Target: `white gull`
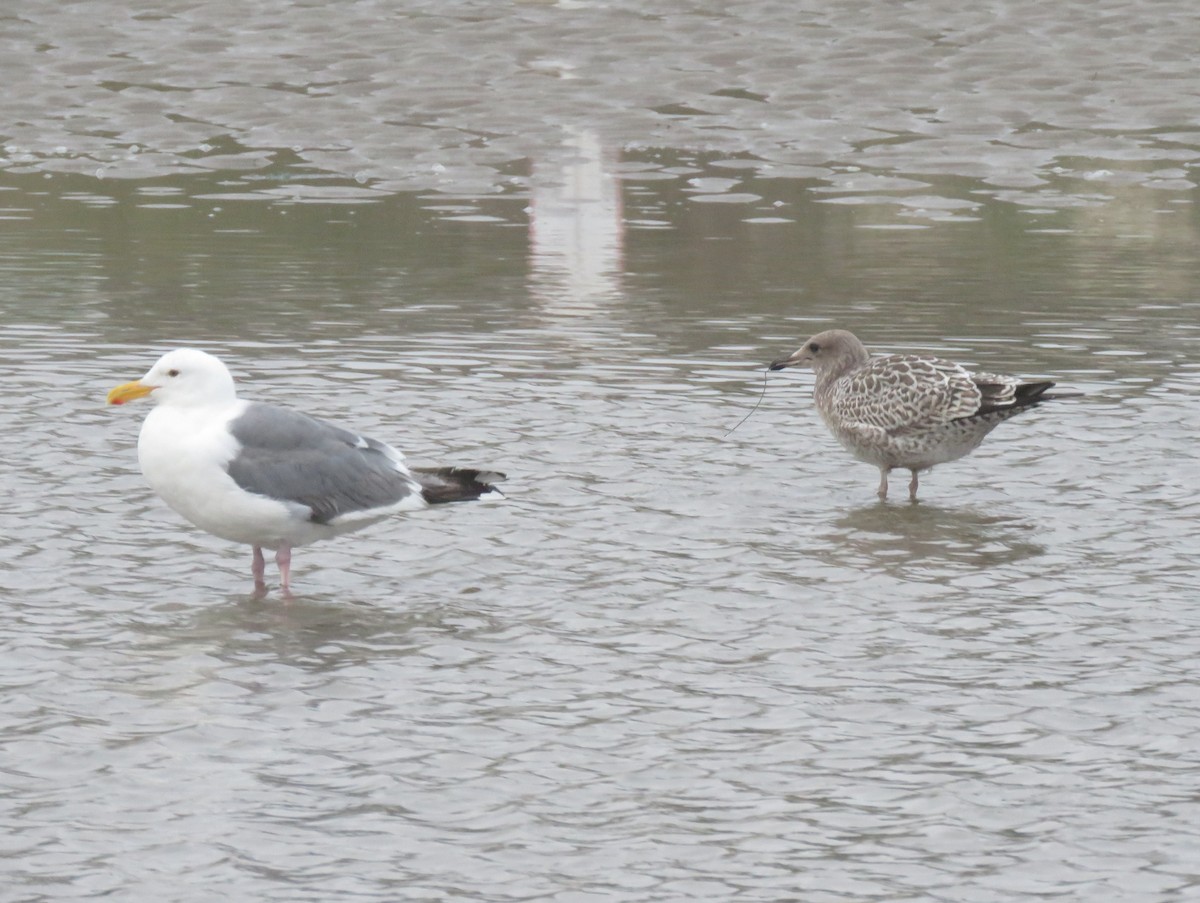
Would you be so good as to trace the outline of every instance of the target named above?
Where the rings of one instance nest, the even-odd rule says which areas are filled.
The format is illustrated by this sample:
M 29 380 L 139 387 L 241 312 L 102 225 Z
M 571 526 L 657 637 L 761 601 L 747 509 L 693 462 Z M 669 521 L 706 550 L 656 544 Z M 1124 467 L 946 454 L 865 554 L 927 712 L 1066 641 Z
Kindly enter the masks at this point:
M 421 509 L 436 503 L 475 499 L 497 490 L 490 484 L 504 479 L 501 473 L 454 467 L 408 469 L 400 452 L 384 443 L 288 409 L 239 399 L 230 372 L 217 357 L 195 349 L 180 349 L 164 354 L 141 379 L 116 386 L 108 394 L 109 404 L 120 404 L 149 395 L 155 406 L 143 423 L 138 442 L 139 463 L 146 480 L 171 508 L 205 532 L 254 547 L 252 570 L 257 594 L 266 592 L 264 549 L 274 550 L 284 595 L 290 594 L 291 549 L 356 530 L 398 513 Z

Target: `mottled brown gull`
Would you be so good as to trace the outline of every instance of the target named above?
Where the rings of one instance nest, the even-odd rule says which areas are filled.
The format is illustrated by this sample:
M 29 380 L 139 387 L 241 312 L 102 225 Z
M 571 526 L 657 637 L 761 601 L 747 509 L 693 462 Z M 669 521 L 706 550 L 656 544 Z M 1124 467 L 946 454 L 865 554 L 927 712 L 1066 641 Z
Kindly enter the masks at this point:
M 887 498 L 889 472 L 896 467 L 910 469 L 909 498 L 916 501 L 919 471 L 963 457 L 975 449 L 992 429 L 1006 419 L 1050 399 L 1068 396 L 1044 394 L 1055 384 L 1050 381 L 1025 381 L 1012 376 L 971 372 L 954 362 L 923 354 L 901 354 L 872 358 L 861 342 L 849 331 L 835 329 L 816 334 L 795 352 L 770 364 L 771 371 L 798 365 L 809 365 L 816 375 L 814 397 L 818 411 L 835 438 L 856 457 L 879 468 L 881 477 L 877 495 Z
M 400 452 L 384 443 L 289 409 L 238 399 L 231 374 L 218 358 L 196 349 L 180 349 L 165 354 L 141 379 L 117 386 L 107 394 L 110 405 L 148 396 L 157 404 L 144 421 L 138 443 L 138 458 L 146 480 L 168 505 L 201 529 L 225 539 L 252 545 L 255 593 L 266 592 L 264 548 L 274 550 L 283 593 L 288 596 L 292 548 L 356 530 L 395 514 L 446 502 L 476 499 L 497 491 L 491 484 L 505 478 L 499 473 L 458 467 L 408 468 Z

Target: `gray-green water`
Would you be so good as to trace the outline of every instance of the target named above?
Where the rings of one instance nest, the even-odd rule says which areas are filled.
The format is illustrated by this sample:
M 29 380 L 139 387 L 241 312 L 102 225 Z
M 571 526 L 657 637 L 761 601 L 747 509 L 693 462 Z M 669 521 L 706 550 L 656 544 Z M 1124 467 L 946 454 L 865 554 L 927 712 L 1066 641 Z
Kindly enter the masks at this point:
M 134 16 L 109 4 L 19 5 L 3 19 L 8 92 L 0 104 L 0 362 L 8 391 L 0 415 L 0 572 L 1 900 L 725 901 L 1170 901 L 1200 893 L 1198 747 L 1200 328 L 1196 26 L 1185 4 L 1003 2 L 978 11 L 928 2 L 837 4 L 822 12 L 760 1 L 710 7 L 567 4 L 328 5 L 164 3 Z M 231 363 L 246 395 L 297 406 L 398 444 L 414 463 L 473 463 L 508 471 L 506 502 L 439 509 L 296 552 L 294 601 L 250 599 L 249 554 L 184 525 L 143 487 L 133 450 L 143 409 L 103 407 L 103 392 L 180 343 L 211 349 Z M 1002 424 L 976 454 L 924 477 L 920 505 L 876 502 L 874 469 L 846 458 L 816 418 L 807 373 L 772 374 L 760 409 L 728 437 L 760 393 L 764 364 L 832 324 L 852 329 L 877 350 L 931 350 L 988 369 L 1053 378 L 1088 395 Z

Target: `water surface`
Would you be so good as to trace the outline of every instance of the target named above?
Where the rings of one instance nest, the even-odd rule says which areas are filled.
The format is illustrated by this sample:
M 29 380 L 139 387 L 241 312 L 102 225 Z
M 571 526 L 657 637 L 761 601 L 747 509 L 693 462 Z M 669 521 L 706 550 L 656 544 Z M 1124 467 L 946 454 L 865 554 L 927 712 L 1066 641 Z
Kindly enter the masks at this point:
M 756 2 L 650 15 L 624 6 L 456 4 L 450 12 L 352 2 L 339 17 L 301 3 L 266 4 L 235 22 L 188 3 L 130 17 L 96 1 L 54 11 L 20 3 L 7 22 L 31 89 L 4 99 L 10 146 L 0 176 L 0 360 L 9 390 L 0 414 L 0 562 L 3 900 L 663 900 L 1182 900 L 1198 886 L 1197 764 L 1198 399 L 1194 116 L 1181 108 L 1193 54 L 1185 16 L 1149 18 L 1149 4 L 1005 5 L 1006 19 L 940 6 L 849 6 L 818 13 Z M 181 343 L 221 354 L 248 396 L 296 406 L 398 444 L 414 463 L 476 464 L 508 471 L 507 501 L 442 508 L 296 552 L 294 601 L 250 598 L 249 552 L 191 530 L 151 495 L 135 469 L 139 408 L 105 409 L 104 392 Z M 760 394 L 765 364 L 832 324 L 853 330 L 877 351 L 931 350 L 983 369 L 1052 378 L 1087 395 L 1002 424 L 975 455 L 923 477 L 921 504 L 876 501 L 874 469 L 845 458 L 814 414 L 808 373 L 771 374 L 760 409 L 729 435 Z M 1006 64 L 1018 47 L 1043 53 L 1043 69 Z M 1100 39 L 1113 66 L 1091 76 Z

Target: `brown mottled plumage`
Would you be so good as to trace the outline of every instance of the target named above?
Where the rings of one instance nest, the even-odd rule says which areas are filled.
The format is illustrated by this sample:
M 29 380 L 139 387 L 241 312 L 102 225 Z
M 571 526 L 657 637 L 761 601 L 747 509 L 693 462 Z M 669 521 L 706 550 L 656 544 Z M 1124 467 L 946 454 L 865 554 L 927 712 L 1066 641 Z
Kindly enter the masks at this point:
M 776 370 L 801 364 L 811 366 L 817 376 L 813 395 L 819 412 L 836 439 L 855 456 L 880 468 L 879 497 L 887 497 L 889 471 L 896 467 L 910 469 L 909 499 L 916 501 L 919 471 L 962 457 L 974 450 L 991 430 L 1001 422 L 1048 399 L 1065 396 L 1043 394 L 1055 384 L 1049 381 L 1024 381 L 1012 376 L 969 372 L 959 364 L 927 355 L 903 354 L 872 358 L 857 337 L 846 330 L 829 330 L 813 336 L 797 352 L 773 362 L 769 369 Z

